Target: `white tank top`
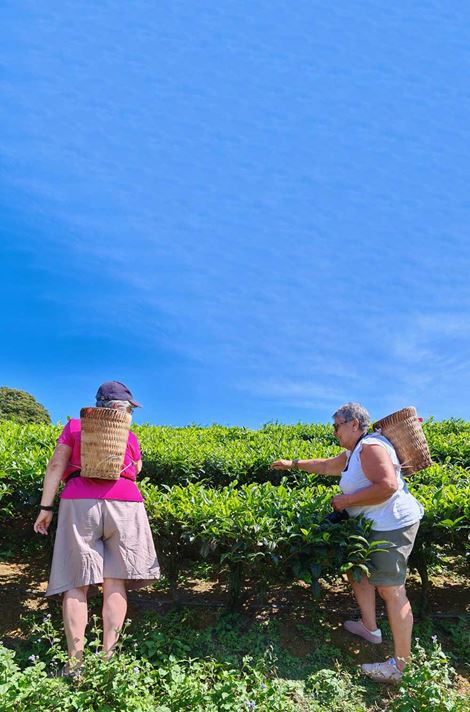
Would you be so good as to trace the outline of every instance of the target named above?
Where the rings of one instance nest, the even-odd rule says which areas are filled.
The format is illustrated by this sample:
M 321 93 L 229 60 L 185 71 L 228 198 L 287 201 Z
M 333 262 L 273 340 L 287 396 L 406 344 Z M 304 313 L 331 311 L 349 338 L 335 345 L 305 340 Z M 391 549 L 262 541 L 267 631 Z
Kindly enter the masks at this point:
M 351 494 L 360 489 L 370 486 L 371 482 L 365 475 L 362 469 L 360 454 L 364 444 L 370 444 L 379 445 L 385 449 L 389 455 L 394 466 L 397 478 L 398 488 L 391 497 L 381 504 L 348 507 L 347 512 L 352 517 L 356 517 L 362 514 L 373 522 L 372 529 L 379 531 L 387 531 L 404 528 L 413 524 L 420 520 L 424 513 L 423 507 L 408 490 L 402 475 L 400 465 L 395 450 L 392 445 L 384 436 L 374 433 L 364 437 L 350 455 L 350 451 L 346 451 L 349 461 L 347 467 L 342 473 L 339 485 L 344 494 Z

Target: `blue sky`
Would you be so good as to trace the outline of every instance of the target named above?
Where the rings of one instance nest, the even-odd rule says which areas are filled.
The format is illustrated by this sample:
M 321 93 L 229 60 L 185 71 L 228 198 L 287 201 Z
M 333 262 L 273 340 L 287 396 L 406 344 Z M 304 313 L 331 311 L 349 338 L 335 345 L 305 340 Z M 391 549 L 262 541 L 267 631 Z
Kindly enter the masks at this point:
M 407 405 L 415 405 L 424 418 L 470 417 L 470 252 L 469 241 L 470 207 L 470 7 L 453 1 L 412 3 L 288 1 L 117 2 L 5 0 L 2 5 L 0 136 L 1 264 L 1 384 L 31 391 L 58 421 L 92 403 L 98 385 L 109 378 L 126 382 L 144 406 L 136 421 L 178 425 L 217 422 L 255 427 L 270 420 L 327 422 L 335 408 L 349 400 L 361 401 L 376 419 Z

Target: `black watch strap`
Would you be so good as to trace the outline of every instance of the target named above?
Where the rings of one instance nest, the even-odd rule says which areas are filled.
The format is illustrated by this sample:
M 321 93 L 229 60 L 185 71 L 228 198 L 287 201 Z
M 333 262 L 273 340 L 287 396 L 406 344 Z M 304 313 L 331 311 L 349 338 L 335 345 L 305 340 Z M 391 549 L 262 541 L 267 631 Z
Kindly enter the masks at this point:
M 51 511 L 51 512 L 54 511 L 54 507 L 52 506 L 46 506 L 40 505 L 39 508 L 40 510 Z

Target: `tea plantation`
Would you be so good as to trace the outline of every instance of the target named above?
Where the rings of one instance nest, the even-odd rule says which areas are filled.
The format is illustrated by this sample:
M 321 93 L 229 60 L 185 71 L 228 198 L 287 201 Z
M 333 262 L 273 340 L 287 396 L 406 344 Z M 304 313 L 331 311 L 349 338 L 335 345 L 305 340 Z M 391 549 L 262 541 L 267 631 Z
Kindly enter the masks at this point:
M 417 620 L 414 658 L 399 689 L 385 690 L 357 675 L 357 644 L 344 641 L 334 629 L 340 627 L 342 609 L 353 605 L 343 581 L 344 572 L 366 573 L 371 549 L 366 541 L 369 525 L 366 520 L 348 520 L 337 525 L 327 521 L 331 498 L 338 490 L 336 478 L 310 475 L 297 471 L 280 473 L 270 470 L 270 463 L 277 458 L 329 457 L 339 452 L 331 425 L 266 425 L 258 431 L 218 426 L 174 428 L 145 425 L 133 427 L 141 443 L 144 465 L 140 481 L 164 574 L 163 580 L 147 593 L 145 601 L 166 599 L 157 612 L 138 613 L 123 637 L 120 652 L 107 664 L 89 647 L 83 677 L 70 681 L 50 676 L 64 656 L 59 610 L 36 595 L 37 604 L 12 626 L 4 625 L 0 650 L 0 710 L 182 710 L 410 710 L 469 710 L 467 677 L 469 668 L 469 625 L 466 598 L 449 608 L 448 617 L 435 617 L 435 592 L 448 580 L 449 591 L 464 590 L 470 582 L 468 567 L 470 520 L 470 423 L 460 420 L 424 423 L 434 465 L 408 478 L 408 486 L 426 509 L 410 564 L 416 593 L 413 603 Z M 0 421 L 0 516 L 2 528 L 1 566 L 36 564 L 40 580 L 46 576 L 49 545 L 30 531 L 40 496 L 43 473 L 62 427 L 47 425 L 22 425 Z M 273 591 L 285 591 L 282 615 L 274 614 L 269 602 Z M 213 589 L 216 583 L 220 594 L 213 606 L 210 598 L 196 595 L 198 590 Z M 201 583 L 191 601 L 184 599 L 188 581 Z M 330 613 L 334 594 L 343 601 L 334 615 Z M 90 642 L 99 634 L 90 630 Z

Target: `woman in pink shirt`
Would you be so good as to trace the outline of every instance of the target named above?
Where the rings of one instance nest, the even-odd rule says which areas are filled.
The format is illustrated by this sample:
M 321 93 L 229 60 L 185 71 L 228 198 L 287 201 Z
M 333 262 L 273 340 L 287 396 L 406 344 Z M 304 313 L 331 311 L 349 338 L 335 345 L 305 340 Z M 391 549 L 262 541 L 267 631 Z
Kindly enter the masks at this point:
M 159 578 L 160 570 L 142 496 L 135 481 L 142 465 L 139 443 L 134 433 L 129 432 L 121 475 L 118 480 L 91 479 L 80 476 L 80 451 L 81 425 L 79 419 L 71 419 L 63 429 L 45 475 L 39 514 L 34 525 L 35 532 L 46 535 L 53 516 L 53 502 L 59 483 L 65 483 L 60 496 L 59 514 L 50 576 L 46 595 L 62 598 L 63 616 L 70 663 L 64 668 L 63 675 L 74 674 L 79 668 L 82 660 L 88 614 L 87 597 L 97 592 L 98 583 L 103 587 L 103 646 L 106 657 L 111 656 L 127 612 L 127 590 L 140 588 Z M 131 413 L 134 407 L 140 406 L 124 384 L 113 381 L 101 384 L 96 396 L 96 406 L 123 409 Z

